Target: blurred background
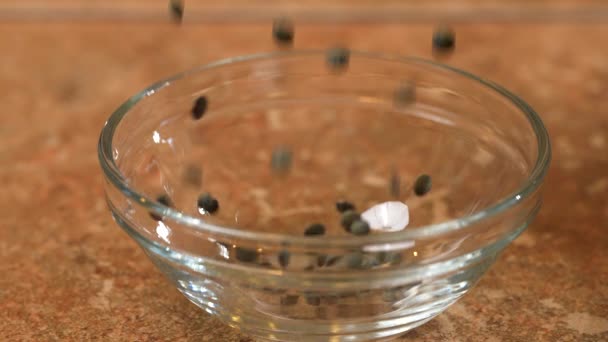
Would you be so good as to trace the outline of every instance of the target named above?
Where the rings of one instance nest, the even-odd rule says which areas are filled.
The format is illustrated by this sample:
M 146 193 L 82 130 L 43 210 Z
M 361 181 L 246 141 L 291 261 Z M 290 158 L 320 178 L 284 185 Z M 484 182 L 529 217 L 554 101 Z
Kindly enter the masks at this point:
M 577 20 L 602 19 L 606 14 L 606 3 L 601 0 L 529 0 L 459 0 L 455 1 L 443 0 L 428 1 L 400 0 L 337 0 L 329 1 L 313 0 L 301 1 L 279 0 L 232 0 L 219 2 L 206 0 L 183 1 L 187 8 L 185 18 L 192 22 L 212 21 L 265 20 L 280 14 L 316 22 L 323 21 L 418 21 L 444 19 L 480 21 L 497 20 Z M 38 0 L 12 1 L 2 0 L 2 14 L 8 18 L 67 19 L 85 19 L 161 20 L 165 19 L 168 0 L 111 0 L 97 1 L 75 0 L 42 1 Z
M 114 225 L 105 207 L 96 150 L 97 136 L 108 115 L 130 96 L 158 79 L 224 57 L 278 50 L 271 37 L 273 17 L 289 16 L 296 26 L 294 48 L 324 48 L 340 44 L 356 49 L 432 58 L 431 39 L 435 26 L 448 23 L 456 33 L 456 50 L 445 62 L 501 84 L 522 97 L 541 115 L 550 133 L 554 149 L 552 166 L 546 181 L 544 207 L 527 232 L 514 242 L 471 294 L 435 320 L 407 335 L 404 340 L 477 340 L 479 336 L 512 341 L 562 340 L 597 341 L 608 339 L 608 264 L 605 260 L 608 213 L 608 165 L 606 93 L 608 89 L 608 2 L 599 0 L 548 1 L 462 0 L 413 1 L 382 0 L 296 1 L 278 0 L 186 1 L 182 25 L 171 18 L 166 0 L 44 1 L 0 1 L 0 184 L 0 275 L 0 340 L 90 340 L 94 335 L 106 340 L 174 340 L 249 341 L 201 313 L 162 278 L 132 241 Z

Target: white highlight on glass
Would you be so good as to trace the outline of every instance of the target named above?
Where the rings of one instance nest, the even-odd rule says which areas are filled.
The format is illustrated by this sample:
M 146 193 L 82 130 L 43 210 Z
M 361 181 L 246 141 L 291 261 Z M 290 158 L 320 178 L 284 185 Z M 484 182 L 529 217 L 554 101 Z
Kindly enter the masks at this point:
M 229 259 L 229 252 L 227 248 L 223 245 L 219 244 L 216 245 L 219 247 L 219 253 L 223 258 L 228 259 Z
M 174 142 L 172 137 L 166 138 L 168 139 L 163 139 L 158 131 L 155 130 L 152 136 L 154 143 L 159 144 L 167 144 L 172 148 L 174 148 Z
M 168 238 L 171 232 L 170 228 L 165 225 L 162 221 L 158 221 L 157 224 L 156 232 L 158 236 L 159 237 L 165 241 L 165 242 L 170 243 L 169 239 Z
M 381 252 L 398 251 L 402 251 L 411 248 L 415 246 L 415 241 L 411 240 L 401 242 L 388 244 L 383 244 L 367 245 L 363 247 L 363 251 L 371 253 Z
M 371 229 L 385 231 L 389 232 L 403 230 L 409 223 L 409 210 L 407 205 L 398 201 L 390 201 L 375 205 L 362 213 L 361 217 L 370 225 Z

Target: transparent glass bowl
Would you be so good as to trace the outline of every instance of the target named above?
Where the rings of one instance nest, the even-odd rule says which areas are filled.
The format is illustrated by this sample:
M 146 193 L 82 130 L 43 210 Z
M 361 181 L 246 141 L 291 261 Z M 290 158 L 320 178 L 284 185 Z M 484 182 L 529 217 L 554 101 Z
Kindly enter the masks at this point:
M 496 85 L 459 70 L 424 60 L 353 52 L 345 59 L 324 51 L 299 51 L 240 57 L 216 62 L 162 81 L 129 99 L 110 117 L 102 131 L 99 144 L 99 158 L 106 180 L 106 195 L 113 217 L 185 296 L 200 308 L 262 341 L 350 341 L 389 340 L 433 318 L 468 291 L 494 261 L 499 253 L 526 228 L 541 206 L 540 187 L 550 160 L 550 142 L 539 117 L 522 100 Z M 401 202 L 409 208 L 409 226 L 392 229 L 374 227 L 369 235 L 355 236 L 342 229 L 335 203 L 347 199 L 361 212 L 379 203 Z M 196 201 L 201 193 L 210 193 L 219 202 L 219 210 L 213 214 L 199 208 Z M 430 192 L 421 196 L 414 194 L 415 181 L 422 173 L 432 177 Z M 319 222 L 327 228 L 324 236 L 303 236 L 305 228 Z M 201 119 L 192 115 L 193 104 L 202 95 L 207 102 Z

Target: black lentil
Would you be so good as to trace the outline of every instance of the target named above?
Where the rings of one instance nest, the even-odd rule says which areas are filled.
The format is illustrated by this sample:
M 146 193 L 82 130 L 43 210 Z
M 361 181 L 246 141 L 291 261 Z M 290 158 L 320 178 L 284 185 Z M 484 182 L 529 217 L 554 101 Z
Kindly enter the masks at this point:
M 394 97 L 394 102 L 396 106 L 403 106 L 408 105 L 415 101 L 415 85 L 411 82 L 407 81 L 400 84 L 398 88 L 395 90 Z
M 160 195 L 157 199 L 157 203 L 158 202 L 166 206 L 171 206 L 172 204 L 172 202 L 170 198 L 167 194 L 162 194 L 164 195 Z
M 284 146 L 279 146 L 273 150 L 271 158 L 271 165 L 272 169 L 278 172 L 284 172 L 288 171 L 291 167 L 292 159 L 292 153 L 290 149 Z
M 391 176 L 389 184 L 389 191 L 391 196 L 395 198 L 399 198 L 400 196 L 401 183 L 400 178 L 398 174 L 394 172 Z
M 187 165 L 184 170 L 183 173 L 183 179 L 185 183 L 191 185 L 195 187 L 200 187 L 202 184 L 202 169 L 199 167 L 195 165 Z
M 336 203 L 336 207 L 337 211 L 342 213 L 348 210 L 355 210 L 355 206 L 351 203 L 347 201 L 342 200 L 337 202 Z
M 328 258 L 325 264 L 326 267 L 330 267 L 333 266 L 339 262 L 342 258 L 341 256 L 333 256 Z
M 264 261 L 260 263 L 259 262 L 259 266 L 267 268 L 272 268 L 272 264 L 268 261 Z
M 181 22 L 183 18 L 184 9 L 184 5 L 182 0 L 170 0 L 169 5 L 169 10 L 172 17 L 176 22 Z
M 281 296 L 280 303 L 281 305 L 290 306 L 296 305 L 298 303 L 299 297 L 298 295 L 287 295 L 282 297 Z
M 194 102 L 191 112 L 194 119 L 197 120 L 201 119 L 206 112 L 208 105 L 208 101 L 206 97 L 204 96 L 199 96 Z
M 431 190 L 432 184 L 431 176 L 424 174 L 418 177 L 415 182 L 414 187 L 414 193 L 418 196 L 422 196 L 429 192 Z
M 324 302 L 328 305 L 336 305 L 338 302 L 338 296 L 333 294 L 331 294 L 326 296 L 325 296 L 322 298 Z
M 348 267 L 354 269 L 359 269 L 363 267 L 364 259 L 364 258 L 363 254 L 359 252 L 355 252 L 348 255 L 346 260 L 347 264 Z
M 389 303 L 395 302 L 399 299 L 398 298 L 394 290 L 386 290 L 385 292 L 384 290 L 382 297 L 383 297 L 383 301 Z
M 158 214 L 151 212 L 149 214 L 152 219 L 156 221 L 162 221 L 163 217 L 158 215 Z
M 322 224 L 316 223 L 311 225 L 305 230 L 304 235 L 307 236 L 317 236 L 324 235 L 326 230 L 324 225 Z
M 322 254 L 317 256 L 317 265 L 318 267 L 322 267 L 326 265 L 328 258 L 328 256 Z
M 347 48 L 337 47 L 328 50 L 326 56 L 327 62 L 330 67 L 334 69 L 338 69 L 338 70 L 346 68 L 348 66 L 350 58 L 350 52 Z
M 197 201 L 197 204 L 199 208 L 211 214 L 215 213 L 219 208 L 219 202 L 212 195 L 208 193 L 203 193 L 205 194 L 200 195 Z
M 448 52 L 452 51 L 455 45 L 455 36 L 454 31 L 450 28 L 446 26 L 440 26 L 434 31 L 432 42 L 434 51 L 443 53 L 444 52 Z
M 330 316 L 328 315 L 328 311 L 326 307 L 322 306 L 317 306 L 315 312 L 315 317 L 319 319 L 325 320 L 330 319 Z M 332 316 L 331 318 L 333 318 Z
M 321 301 L 321 298 L 317 295 L 312 294 L 308 294 L 305 296 L 307 304 L 313 306 L 319 306 Z
M 372 292 L 372 290 L 366 289 L 368 290 L 363 290 L 357 291 L 355 295 L 356 295 L 357 298 L 362 299 L 370 297 L 370 295 Z
M 243 262 L 255 262 L 258 258 L 258 254 L 256 250 L 254 250 L 242 247 L 236 247 L 235 251 L 235 255 L 237 260 Z
M 282 288 L 274 288 L 266 287 L 262 289 L 262 290 L 267 293 L 279 295 L 285 294 L 287 291 L 286 289 Z
M 376 258 L 380 265 L 387 264 L 392 265 L 396 265 L 400 263 L 402 257 L 400 253 L 396 252 L 381 252 L 377 254 Z
M 371 268 L 376 267 L 381 265 L 381 264 L 378 259 L 374 258 L 367 258 L 366 261 L 366 266 Z
M 164 194 L 157 197 L 156 201 L 165 206 L 170 207 L 172 206 L 172 202 L 170 198 L 167 194 Z M 160 221 L 164 218 L 156 213 L 150 212 L 150 216 L 155 220 L 158 221 Z
M 294 30 L 293 23 L 289 19 L 285 18 L 278 18 L 273 23 L 273 37 L 276 42 L 280 44 L 292 44 L 294 37 Z
M 370 230 L 369 224 L 363 220 L 360 219 L 353 222 L 350 227 L 350 231 L 352 234 L 362 236 L 360 235 L 365 235 L 369 234 Z
M 342 215 L 341 220 L 341 224 L 346 231 L 350 232 L 351 225 L 357 220 L 360 219 L 360 215 L 356 212 L 353 210 L 346 210 Z
M 278 260 L 279 264 L 282 268 L 286 268 L 289 265 L 290 257 L 291 256 L 289 251 L 285 250 L 281 251 L 280 251 L 278 255 Z
M 401 264 L 402 258 L 402 254 L 397 252 L 395 253 L 390 253 L 389 256 L 389 261 L 390 265 L 397 265 Z

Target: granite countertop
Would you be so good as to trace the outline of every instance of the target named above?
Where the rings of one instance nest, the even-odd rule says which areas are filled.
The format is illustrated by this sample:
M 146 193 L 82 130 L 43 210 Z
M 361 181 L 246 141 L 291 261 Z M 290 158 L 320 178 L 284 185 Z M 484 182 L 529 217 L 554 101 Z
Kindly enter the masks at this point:
M 251 341 L 247 336 L 240 335 L 188 302 L 151 264 L 132 240 L 113 223 L 105 204 L 96 150 L 97 136 L 107 116 L 127 97 L 156 80 L 192 66 L 228 56 L 274 50 L 269 25 L 254 24 L 173 26 L 168 24 L 136 23 L 62 23 L 0 22 L 0 83 L 2 111 L 0 118 L 0 287 L 0 341 L 104 340 L 109 341 Z M 457 48 L 449 63 L 498 82 L 522 96 L 542 115 L 553 141 L 554 157 L 544 190 L 544 206 L 535 222 L 506 251 L 468 295 L 434 320 L 402 337 L 401 341 L 608 341 L 608 173 L 608 117 L 605 104 L 608 87 L 608 25 L 600 23 L 501 24 L 456 24 Z M 358 49 L 430 56 L 431 25 L 325 25 L 297 27 L 296 47 L 325 47 L 341 42 Z

